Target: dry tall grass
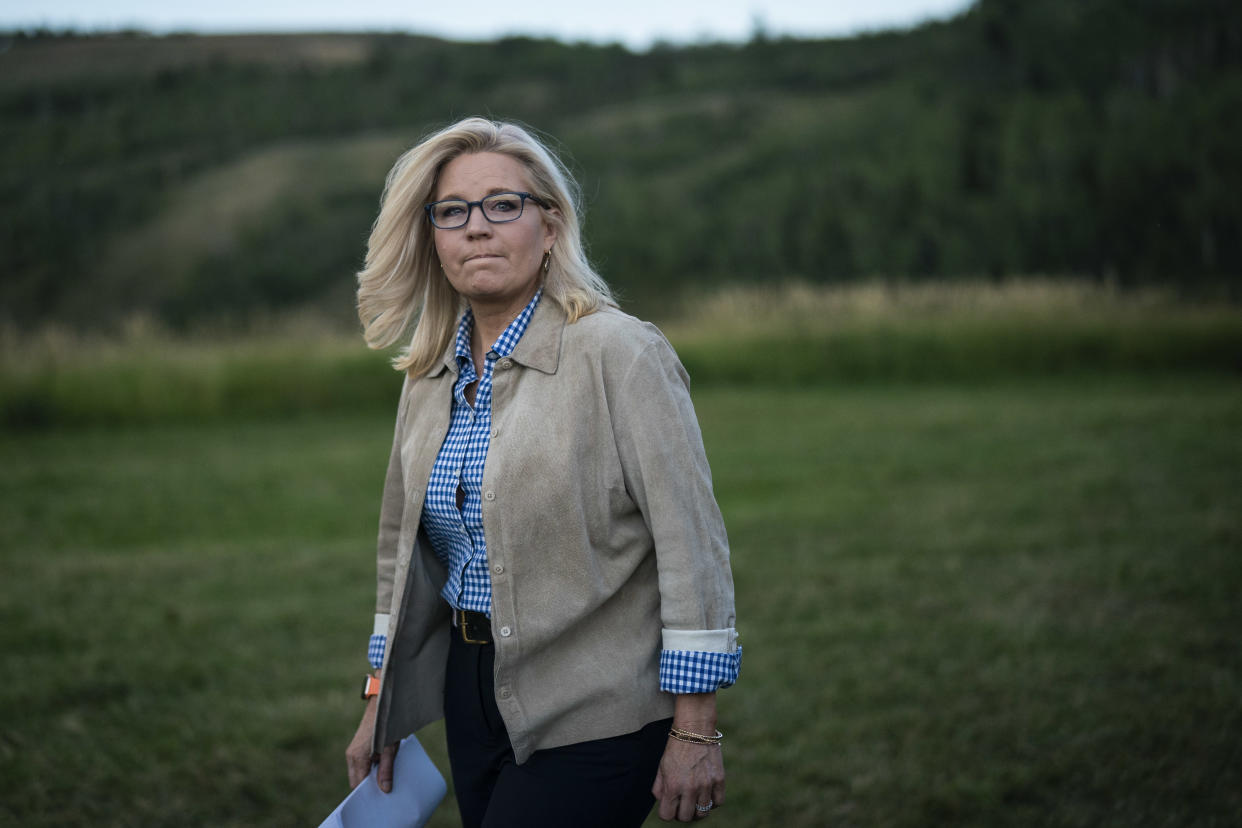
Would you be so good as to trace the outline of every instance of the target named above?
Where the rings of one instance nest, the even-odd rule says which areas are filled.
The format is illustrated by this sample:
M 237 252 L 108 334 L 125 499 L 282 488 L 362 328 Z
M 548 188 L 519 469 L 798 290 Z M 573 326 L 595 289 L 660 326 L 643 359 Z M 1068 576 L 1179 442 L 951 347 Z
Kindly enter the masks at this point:
M 1186 302 L 1168 288 L 1122 289 L 1114 285 L 1081 279 L 1028 277 L 1001 281 L 971 280 L 922 282 L 872 281 L 831 285 L 788 283 L 774 287 L 751 285 L 730 286 L 705 295 L 692 295 L 683 300 L 681 316 L 664 327 L 672 339 L 688 339 L 725 334 L 742 337 L 790 331 L 802 333 L 829 333 L 840 328 L 898 324 L 942 323 L 946 324 L 993 323 L 1007 320 L 1103 322 L 1154 317 L 1173 318 L 1242 318 L 1242 308 Z
M 696 384 L 817 384 L 865 381 L 989 381 L 1023 377 L 1227 373 L 1242 372 L 1242 308 L 1223 304 L 1192 304 L 1159 290 L 1128 291 L 1080 281 L 1028 278 L 999 283 L 975 282 L 916 284 L 867 283 L 843 286 L 787 285 L 772 289 L 732 287 L 687 301 L 681 315 L 661 322 Z M 99 339 L 52 327 L 30 335 L 0 329 L 0 427 L 28 427 L 99 422 L 144 422 L 292 413 L 391 405 L 399 383 L 384 354 L 369 352 L 354 330 L 310 312 L 226 323 L 177 336 L 146 317 L 135 317 L 118 336 Z

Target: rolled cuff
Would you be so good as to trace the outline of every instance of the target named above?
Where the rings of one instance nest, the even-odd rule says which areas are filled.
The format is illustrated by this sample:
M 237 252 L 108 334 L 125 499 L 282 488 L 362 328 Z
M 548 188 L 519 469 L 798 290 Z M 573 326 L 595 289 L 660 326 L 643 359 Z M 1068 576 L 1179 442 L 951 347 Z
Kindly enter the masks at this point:
M 368 644 L 368 661 L 374 669 L 381 669 L 386 649 L 386 641 L 390 614 L 376 614 L 373 627 L 373 631 Z
M 733 653 L 673 650 L 661 651 L 659 670 L 661 691 L 677 694 L 708 693 L 731 686 L 736 681 L 740 668 L 742 650 L 739 646 Z
M 384 613 L 374 615 L 373 635 L 386 636 L 390 620 L 390 614 Z
M 715 630 L 674 630 L 665 628 L 662 632 L 662 649 L 668 651 L 694 651 L 708 653 L 722 653 L 731 654 L 738 650 L 736 629 L 730 628 Z

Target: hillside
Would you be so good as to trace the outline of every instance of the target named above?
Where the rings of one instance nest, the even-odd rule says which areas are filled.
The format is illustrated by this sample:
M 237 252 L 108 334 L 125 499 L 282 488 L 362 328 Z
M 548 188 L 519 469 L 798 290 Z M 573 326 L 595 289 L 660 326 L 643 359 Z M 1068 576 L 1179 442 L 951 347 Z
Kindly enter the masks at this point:
M 729 282 L 839 281 L 876 276 L 908 279 L 1048 273 L 1085 275 L 1119 284 L 1171 283 L 1186 291 L 1236 294 L 1242 263 L 1242 156 L 1234 146 L 1242 128 L 1242 8 L 1224 0 L 981 2 L 959 18 L 906 31 L 822 41 L 757 38 L 746 44 L 657 47 L 640 55 L 621 48 L 518 38 L 472 44 L 401 35 L 189 36 L 11 34 L 0 39 L 0 323 L 27 329 L 50 323 L 107 329 L 141 313 L 178 327 L 309 307 L 349 325 L 351 289 L 386 171 L 399 152 L 431 129 L 469 113 L 519 119 L 553 136 L 581 176 L 592 255 L 632 308 L 664 313 L 699 286 Z

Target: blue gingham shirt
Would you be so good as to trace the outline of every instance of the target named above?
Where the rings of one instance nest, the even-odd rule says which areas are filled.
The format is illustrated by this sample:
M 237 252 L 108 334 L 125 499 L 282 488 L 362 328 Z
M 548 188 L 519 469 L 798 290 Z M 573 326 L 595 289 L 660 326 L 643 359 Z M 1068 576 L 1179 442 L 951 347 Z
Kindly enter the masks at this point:
M 458 328 L 454 352 L 460 373 L 454 385 L 450 426 L 431 472 L 421 520 L 437 557 L 445 564 L 449 576 L 440 594 L 452 607 L 491 615 L 491 586 L 482 517 L 482 476 L 490 442 L 493 369 L 499 360 L 510 356 L 524 333 L 542 294 L 542 289 L 504 331 L 486 354 L 482 378 L 477 375 L 471 354 L 472 311 L 465 311 Z M 741 648 L 732 653 L 662 650 L 660 660 L 660 689 L 673 693 L 711 692 L 735 683 L 740 666 Z M 377 631 L 371 637 L 368 649 L 369 662 L 378 670 L 382 665 L 387 636 Z M 478 381 L 473 407 L 464 395 L 468 386 Z M 458 507 L 459 488 L 463 497 Z
M 482 377 L 477 376 L 471 353 L 472 311 L 466 310 L 458 329 L 455 352 L 460 374 L 454 385 L 450 426 L 431 472 L 422 514 L 422 522 L 436 555 L 447 568 L 449 576 L 440 594 L 452 607 L 491 615 L 491 588 L 482 513 L 482 485 L 484 466 L 490 444 L 493 372 L 497 361 L 509 356 L 525 331 L 541 295 L 540 290 L 503 332 L 485 356 Z M 473 407 L 466 399 L 466 388 L 477 381 Z M 458 487 L 465 495 L 458 509 Z

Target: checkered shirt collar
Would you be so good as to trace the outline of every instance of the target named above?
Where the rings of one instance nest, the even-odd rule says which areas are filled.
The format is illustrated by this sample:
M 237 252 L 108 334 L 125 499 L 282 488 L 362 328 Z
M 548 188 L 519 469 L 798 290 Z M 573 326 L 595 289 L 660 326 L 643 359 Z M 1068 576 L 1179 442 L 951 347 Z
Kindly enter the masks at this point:
M 526 330 L 535 309 L 541 298 L 543 289 L 541 286 L 522 311 L 504 330 L 488 352 L 500 357 L 510 356 Z M 460 367 L 463 361 L 473 366 L 470 344 L 473 326 L 473 313 L 468 307 L 459 322 L 455 346 L 455 355 Z

